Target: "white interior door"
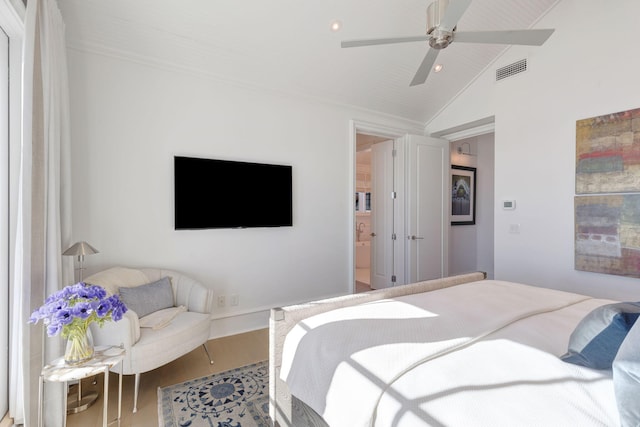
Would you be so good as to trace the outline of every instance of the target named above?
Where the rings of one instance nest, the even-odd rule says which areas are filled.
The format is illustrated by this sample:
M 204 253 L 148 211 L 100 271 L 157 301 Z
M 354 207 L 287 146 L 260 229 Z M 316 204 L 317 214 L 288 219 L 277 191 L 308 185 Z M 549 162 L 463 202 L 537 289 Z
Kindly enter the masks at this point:
M 393 239 L 394 233 L 394 203 L 396 199 L 392 197 L 394 189 L 394 141 L 390 140 L 372 145 L 371 170 L 371 208 L 371 228 L 372 232 L 371 241 L 371 288 L 376 289 L 393 286 L 395 277 L 394 272 L 394 249 L 395 243 Z
M 443 277 L 448 274 L 448 239 L 449 223 L 448 204 L 450 199 L 448 190 L 449 168 L 449 143 L 445 140 L 413 135 L 408 135 L 407 139 L 406 152 L 406 208 L 405 237 L 406 250 L 405 271 L 407 283 L 415 282 Z

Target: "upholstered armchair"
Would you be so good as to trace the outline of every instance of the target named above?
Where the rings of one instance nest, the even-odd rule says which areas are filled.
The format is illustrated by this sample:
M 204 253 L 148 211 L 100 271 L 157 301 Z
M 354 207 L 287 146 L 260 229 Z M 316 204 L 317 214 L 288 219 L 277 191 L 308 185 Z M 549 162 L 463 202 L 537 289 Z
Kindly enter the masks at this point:
M 112 345 L 121 346 L 127 351 L 122 366 L 122 375 L 135 375 L 134 398 L 133 412 L 137 412 L 137 401 L 139 389 L 140 374 L 155 369 L 172 361 L 202 345 L 211 364 L 213 363 L 206 346 L 210 329 L 210 315 L 212 304 L 212 292 L 198 282 L 176 271 L 151 268 L 136 269 L 120 267 L 114 267 L 86 278 L 84 282 L 104 287 L 109 294 L 119 294 L 129 309 L 119 322 L 107 322 L 101 327 L 92 323 L 91 330 L 95 345 Z M 119 373 L 121 364 L 117 364 L 111 371 Z

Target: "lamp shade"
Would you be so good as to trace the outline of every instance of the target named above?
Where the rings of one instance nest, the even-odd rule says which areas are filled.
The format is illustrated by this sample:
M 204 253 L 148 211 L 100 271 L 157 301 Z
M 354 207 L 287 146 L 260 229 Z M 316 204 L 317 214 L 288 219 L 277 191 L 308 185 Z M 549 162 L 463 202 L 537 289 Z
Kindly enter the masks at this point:
M 75 256 L 75 255 L 79 256 L 90 255 L 95 254 L 100 252 L 94 248 L 85 241 L 80 241 L 82 242 L 77 242 L 63 252 L 63 255 L 68 256 Z

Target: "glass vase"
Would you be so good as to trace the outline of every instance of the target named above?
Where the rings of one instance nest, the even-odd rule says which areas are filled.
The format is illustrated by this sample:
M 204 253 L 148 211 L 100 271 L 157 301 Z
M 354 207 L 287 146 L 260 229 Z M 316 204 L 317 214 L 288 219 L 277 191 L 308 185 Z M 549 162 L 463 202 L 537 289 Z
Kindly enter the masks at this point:
M 70 334 L 67 340 L 64 358 L 65 362 L 70 365 L 79 365 L 91 359 L 94 354 L 94 349 L 93 338 L 90 329 L 87 328 L 79 333 Z

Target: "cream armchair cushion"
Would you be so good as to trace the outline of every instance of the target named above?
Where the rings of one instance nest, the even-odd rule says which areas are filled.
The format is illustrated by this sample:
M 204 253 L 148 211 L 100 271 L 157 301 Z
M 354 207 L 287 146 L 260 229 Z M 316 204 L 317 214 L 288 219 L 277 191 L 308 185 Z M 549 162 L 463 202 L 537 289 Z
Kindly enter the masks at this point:
M 130 287 L 147 283 L 148 278 L 141 270 L 122 267 L 114 267 L 95 274 L 85 279 L 85 283 L 98 284 L 106 290 L 108 294 L 118 294 L 119 287 Z
M 137 402 L 140 374 L 157 368 L 170 362 L 202 345 L 207 351 L 206 344 L 210 330 L 210 312 L 212 304 L 212 293 L 198 282 L 181 273 L 172 270 L 145 268 L 140 269 L 114 267 L 86 278 L 84 282 L 102 286 L 110 293 L 117 294 L 119 287 L 133 287 L 154 282 L 164 277 L 169 277 L 174 295 L 174 306 L 185 308 L 176 311 L 164 327 L 148 328 L 141 328 L 139 316 L 132 310 L 127 311 L 119 322 L 107 322 L 101 327 L 95 324 L 91 325 L 95 345 L 114 345 L 121 346 L 127 351 L 122 367 L 122 374 L 127 375 L 135 375 L 134 412 L 137 412 Z M 120 363 L 111 369 L 115 372 L 120 372 Z

